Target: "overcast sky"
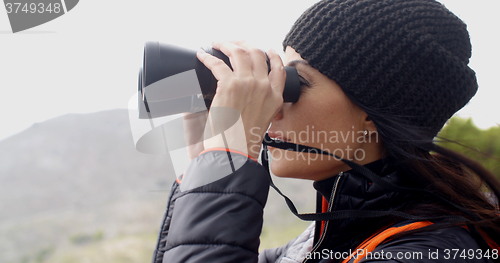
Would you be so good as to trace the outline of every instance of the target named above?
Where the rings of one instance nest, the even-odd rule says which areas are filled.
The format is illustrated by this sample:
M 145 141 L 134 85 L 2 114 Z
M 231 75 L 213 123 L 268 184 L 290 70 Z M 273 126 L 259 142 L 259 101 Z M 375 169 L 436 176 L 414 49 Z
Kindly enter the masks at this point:
M 128 101 L 137 89 L 137 74 L 142 62 L 142 53 L 144 42 L 154 40 L 183 46 L 195 49 L 209 44 L 214 40 L 245 40 L 267 51 L 269 47 L 281 52 L 281 41 L 293 23 L 304 10 L 316 1 L 307 0 L 293 1 L 289 0 L 215 1 L 159 1 L 155 0 L 127 1 L 110 0 L 106 1 L 83 0 L 72 10 L 62 17 L 21 33 L 12 34 L 6 12 L 0 9 L 0 82 L 4 95 L 0 96 L 0 140 L 25 129 L 35 123 L 69 113 L 87 113 L 118 108 L 126 108 Z M 499 29 L 500 19 L 497 13 L 500 8 L 500 0 L 441 0 L 445 5 L 468 24 L 473 46 L 471 66 L 477 73 L 480 88 L 475 98 L 459 114 L 464 117 L 472 117 L 478 127 L 486 128 L 500 124 L 499 84 L 497 78 L 500 73 Z

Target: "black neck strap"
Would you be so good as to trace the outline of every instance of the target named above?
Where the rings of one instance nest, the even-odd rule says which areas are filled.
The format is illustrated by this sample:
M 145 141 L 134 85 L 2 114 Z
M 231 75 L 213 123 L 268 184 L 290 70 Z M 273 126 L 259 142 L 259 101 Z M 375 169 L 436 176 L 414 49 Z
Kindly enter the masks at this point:
M 383 179 L 378 175 L 369 169 L 352 161 L 341 158 L 335 155 L 317 148 L 288 142 L 275 141 L 266 133 L 263 142 L 263 149 L 261 153 L 261 161 L 270 176 L 268 152 L 267 146 L 273 147 L 296 152 L 322 154 L 332 156 L 342 161 L 350 167 L 354 171 L 375 183 L 379 185 L 384 186 L 390 191 L 403 192 L 420 192 L 425 194 L 429 194 L 451 205 L 477 220 L 477 216 L 470 211 L 447 200 L 440 196 L 425 190 L 417 188 L 412 188 L 402 187 L 391 183 Z M 423 220 L 438 221 L 445 220 L 449 222 L 471 222 L 462 216 L 456 216 L 424 217 L 413 215 L 398 211 L 382 211 L 362 210 L 364 211 L 350 210 L 330 211 L 323 213 L 317 213 L 299 214 L 293 202 L 278 189 L 270 177 L 270 184 L 285 200 L 292 213 L 299 218 L 306 221 L 322 221 L 349 218 L 371 218 L 389 216 L 393 216 L 411 220 Z

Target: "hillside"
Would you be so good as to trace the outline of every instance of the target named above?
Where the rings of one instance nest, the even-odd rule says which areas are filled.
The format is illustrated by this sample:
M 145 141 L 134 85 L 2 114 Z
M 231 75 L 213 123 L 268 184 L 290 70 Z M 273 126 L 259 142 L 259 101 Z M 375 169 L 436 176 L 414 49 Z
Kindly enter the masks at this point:
M 156 235 L 164 210 L 169 189 L 174 179 L 172 166 L 168 157 L 138 153 L 134 147 L 126 110 L 112 110 L 89 114 L 69 114 L 37 124 L 18 134 L 0 142 L 0 262 L 144 262 L 148 262 L 154 247 Z M 271 236 L 272 230 L 278 231 L 290 226 L 294 229 L 286 232 L 284 238 L 292 237 L 301 230 L 303 225 L 289 213 L 282 199 L 272 192 L 266 211 L 266 230 L 263 235 Z M 302 207 L 309 207 L 310 213 L 314 202 L 310 183 L 293 180 L 278 180 L 277 184 L 296 201 L 301 212 L 309 212 Z M 268 240 L 263 236 L 265 246 L 279 245 L 283 241 Z

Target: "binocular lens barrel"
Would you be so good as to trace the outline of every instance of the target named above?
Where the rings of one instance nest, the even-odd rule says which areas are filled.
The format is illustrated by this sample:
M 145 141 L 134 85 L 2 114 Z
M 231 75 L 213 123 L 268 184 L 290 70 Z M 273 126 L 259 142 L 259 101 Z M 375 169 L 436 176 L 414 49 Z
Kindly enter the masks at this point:
M 143 66 L 139 72 L 138 88 L 139 116 L 140 119 L 160 117 L 186 112 L 196 112 L 209 108 L 217 87 L 217 81 L 209 69 L 204 66 L 196 57 L 196 51 L 172 45 L 155 42 L 147 42 L 144 49 Z M 287 74 L 283 96 L 284 102 L 297 102 L 300 95 L 300 83 L 297 71 L 294 67 L 284 67 Z M 228 57 L 218 50 L 210 48 L 206 52 L 222 60 L 231 67 Z M 268 61 L 268 70 L 270 70 L 270 66 Z M 200 99 L 200 88 L 202 97 Z

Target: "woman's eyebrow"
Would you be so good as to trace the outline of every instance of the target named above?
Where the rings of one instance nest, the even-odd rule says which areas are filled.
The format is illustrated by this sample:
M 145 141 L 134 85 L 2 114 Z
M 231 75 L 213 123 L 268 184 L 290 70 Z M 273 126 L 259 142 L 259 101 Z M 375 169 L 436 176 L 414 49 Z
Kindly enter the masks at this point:
M 296 67 L 297 64 L 302 64 L 308 66 L 310 66 L 307 61 L 303 60 L 294 60 L 290 62 L 287 65 L 287 66 Z

